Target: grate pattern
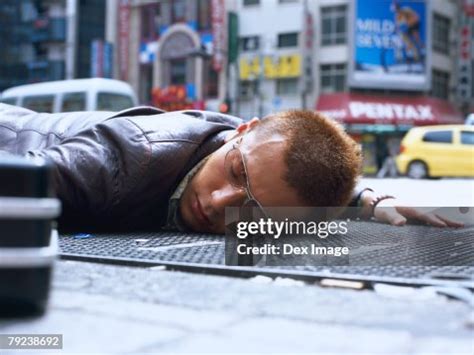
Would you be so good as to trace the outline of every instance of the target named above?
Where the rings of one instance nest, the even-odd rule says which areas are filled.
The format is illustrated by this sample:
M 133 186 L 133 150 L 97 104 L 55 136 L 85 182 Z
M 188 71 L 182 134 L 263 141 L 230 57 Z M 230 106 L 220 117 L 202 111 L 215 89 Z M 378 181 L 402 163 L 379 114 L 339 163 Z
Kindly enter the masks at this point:
M 164 262 L 173 263 L 182 263 L 223 266 L 225 255 L 225 236 L 199 234 L 184 234 L 173 232 L 153 232 L 155 233 L 101 234 L 87 236 L 75 235 L 61 235 L 60 240 L 61 254 L 99 258 L 115 258 L 154 263 Z M 460 235 L 460 230 L 434 228 L 422 226 L 408 226 L 403 228 L 391 227 L 375 223 L 357 222 L 357 227 L 344 242 L 352 249 L 362 245 L 377 245 L 376 249 L 363 254 L 365 258 L 377 257 L 386 258 L 397 257 L 396 253 L 405 252 L 407 260 L 424 260 L 435 261 L 452 252 L 451 248 L 459 242 L 453 243 L 453 236 Z M 305 272 L 310 274 L 328 276 L 335 274 L 341 274 L 356 278 L 360 276 L 382 278 L 398 278 L 418 280 L 423 279 L 474 281 L 474 267 L 472 250 L 468 248 L 469 252 L 460 255 L 458 247 L 456 255 L 463 264 L 440 266 L 329 266 L 281 266 L 269 267 L 274 270 Z M 465 241 L 472 247 L 473 228 L 467 231 L 469 239 Z M 423 248 L 401 248 L 402 245 L 415 246 L 423 241 Z

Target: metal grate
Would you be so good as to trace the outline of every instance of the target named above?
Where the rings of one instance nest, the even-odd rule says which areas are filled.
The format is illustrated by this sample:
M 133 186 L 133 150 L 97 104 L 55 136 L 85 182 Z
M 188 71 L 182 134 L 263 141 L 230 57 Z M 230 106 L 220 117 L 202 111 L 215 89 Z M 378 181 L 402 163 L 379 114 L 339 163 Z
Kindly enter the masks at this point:
M 224 236 L 196 234 L 185 234 L 173 232 L 158 232 L 152 233 L 78 235 L 64 235 L 59 238 L 62 258 L 81 259 L 98 262 L 149 265 L 166 265 L 171 268 L 192 271 L 244 276 L 259 274 L 280 275 L 308 279 L 317 279 L 329 277 L 358 280 L 416 284 L 452 285 L 453 283 L 474 289 L 474 267 L 472 262 L 473 254 L 459 256 L 467 263 L 459 266 L 321 266 L 229 267 L 224 265 L 225 249 Z M 358 227 L 347 242 L 351 248 L 361 243 L 386 244 L 382 255 L 393 255 L 398 249 L 393 247 L 402 243 L 416 243 L 421 238 L 428 240 L 433 237 L 433 242 L 429 242 L 422 248 L 414 248 L 407 257 L 409 260 L 424 258 L 435 260 L 443 255 L 452 244 L 441 243 L 442 238 L 451 239 L 459 230 L 433 228 L 422 226 L 408 226 L 401 228 L 384 226 L 374 223 L 358 222 Z M 411 249 L 402 248 L 404 253 Z

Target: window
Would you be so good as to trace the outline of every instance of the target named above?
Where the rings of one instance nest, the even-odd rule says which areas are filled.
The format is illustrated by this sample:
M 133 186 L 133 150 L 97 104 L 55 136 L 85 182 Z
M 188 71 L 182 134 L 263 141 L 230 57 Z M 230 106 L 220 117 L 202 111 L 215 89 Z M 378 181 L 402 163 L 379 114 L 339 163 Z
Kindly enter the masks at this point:
M 212 26 L 211 19 L 211 0 L 198 0 L 198 29 L 202 31 L 209 30 L 210 30 Z
M 347 38 L 346 22 L 347 8 L 344 4 L 343 6 L 325 7 L 321 9 L 321 20 L 322 24 L 321 26 L 322 30 L 321 37 L 322 45 L 329 45 L 342 44 L 346 43 Z
M 277 86 L 276 87 L 276 91 L 277 95 L 296 95 L 298 92 L 298 79 L 296 78 L 292 78 L 290 79 L 278 79 L 276 82 Z
M 170 77 L 171 81 L 170 84 L 173 85 L 184 85 L 186 82 L 186 59 L 175 59 L 170 62 L 170 72 L 171 76 Z
M 172 0 L 172 21 L 175 22 L 183 22 L 185 21 L 186 13 L 186 0 Z
M 449 55 L 449 49 L 450 45 L 449 41 L 450 31 L 450 20 L 443 16 L 434 13 L 433 22 L 433 35 L 432 40 L 433 46 L 433 50 L 446 55 Z
M 461 143 L 463 144 L 470 145 L 474 145 L 474 132 L 465 131 L 461 131 Z
M 290 47 L 294 47 L 298 46 L 298 33 L 294 32 L 296 33 L 287 33 L 279 34 L 278 37 L 278 46 L 279 48 Z
M 242 52 L 243 51 L 254 51 L 259 49 L 260 44 L 260 40 L 259 36 L 250 36 L 246 37 L 241 37 L 240 42 Z
M 150 5 L 143 6 L 141 10 L 142 14 L 141 13 L 142 18 L 141 25 L 141 37 L 142 41 L 151 41 L 155 40 L 159 37 L 161 21 L 160 4 L 148 4 Z
M 63 112 L 81 111 L 86 109 L 86 97 L 85 93 L 81 92 L 76 92 L 78 93 L 67 93 L 63 95 L 62 106 L 60 111 Z
M 438 98 L 447 99 L 449 98 L 449 87 L 450 77 L 449 73 L 437 70 L 433 70 L 432 75 L 432 86 L 431 95 Z
M 245 81 L 240 81 L 239 89 L 240 93 L 240 97 L 243 99 L 250 99 L 256 96 L 257 94 L 257 81 L 255 80 L 247 80 Z
M 22 106 L 31 110 L 39 112 L 46 112 L 50 113 L 53 112 L 54 95 L 41 95 L 37 96 L 29 96 L 24 98 Z
M 452 143 L 452 131 L 436 131 L 432 132 L 428 132 L 423 136 L 423 140 L 424 142 L 443 143 Z
M 259 5 L 260 1 L 261 0 L 243 0 L 243 6 L 246 6 Z
M 131 97 L 126 95 L 121 94 L 109 93 L 102 92 L 98 93 L 97 104 L 97 110 L 102 111 L 119 111 L 133 106 L 133 103 Z
M 321 65 L 320 70 L 321 71 L 320 76 L 321 80 L 320 84 L 321 88 L 321 92 L 326 93 L 345 91 L 346 89 L 346 64 L 329 64 L 327 65 Z

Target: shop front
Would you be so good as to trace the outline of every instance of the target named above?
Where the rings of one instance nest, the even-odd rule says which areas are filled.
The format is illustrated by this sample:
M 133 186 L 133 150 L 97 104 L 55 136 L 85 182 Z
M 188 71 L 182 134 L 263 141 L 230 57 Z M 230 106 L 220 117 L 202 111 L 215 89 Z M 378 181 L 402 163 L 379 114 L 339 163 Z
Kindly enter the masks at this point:
M 375 175 L 383 165 L 386 159 L 397 155 L 402 138 L 410 128 L 417 126 L 448 124 L 463 124 L 462 115 L 447 101 L 424 96 L 397 96 L 371 95 L 355 93 L 334 93 L 321 95 L 316 105 L 316 109 L 344 125 L 348 133 L 358 142 L 362 145 L 364 156 L 364 163 L 363 172 L 367 175 Z

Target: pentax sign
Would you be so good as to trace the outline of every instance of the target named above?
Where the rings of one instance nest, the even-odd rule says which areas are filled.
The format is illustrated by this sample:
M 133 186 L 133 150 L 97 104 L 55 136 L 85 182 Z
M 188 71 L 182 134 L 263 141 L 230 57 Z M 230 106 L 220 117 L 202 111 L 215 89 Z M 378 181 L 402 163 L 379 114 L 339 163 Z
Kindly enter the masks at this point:
M 334 94 L 324 94 L 320 96 L 316 109 L 321 112 L 334 119 L 345 124 L 377 124 L 410 125 L 457 124 L 461 124 L 463 120 L 461 115 L 449 102 L 442 100 L 424 96 L 412 97 L 391 97 L 350 93 L 336 93 Z

